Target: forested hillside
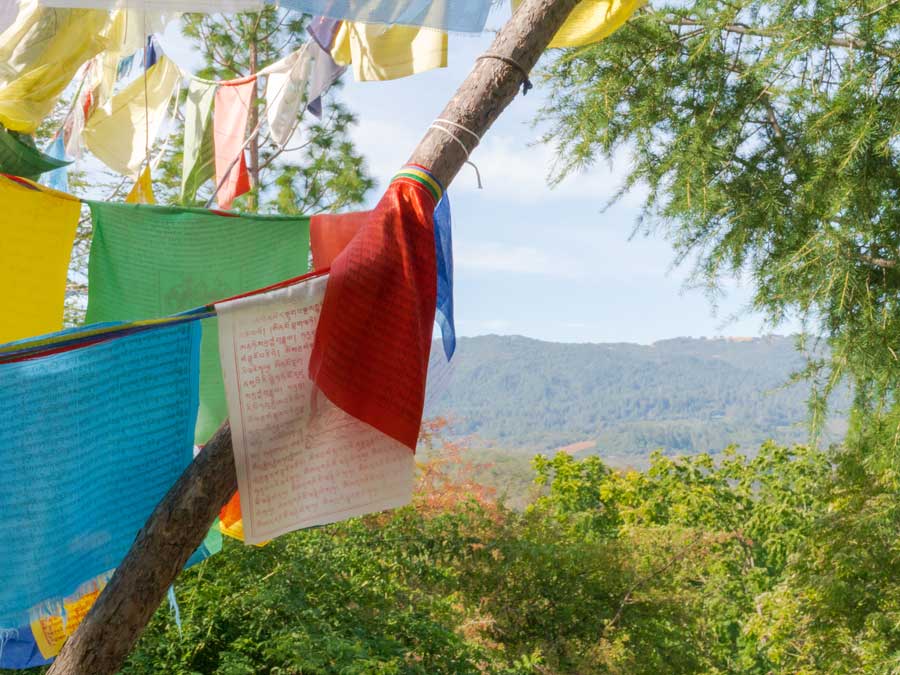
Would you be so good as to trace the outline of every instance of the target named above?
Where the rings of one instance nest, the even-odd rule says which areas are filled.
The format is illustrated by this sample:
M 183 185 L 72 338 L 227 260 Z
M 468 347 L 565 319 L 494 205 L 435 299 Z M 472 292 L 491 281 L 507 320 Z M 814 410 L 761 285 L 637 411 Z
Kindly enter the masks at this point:
M 797 351 L 793 338 L 777 336 L 757 339 L 670 339 L 647 346 L 632 344 L 569 344 L 549 343 L 517 336 L 487 336 L 460 339 L 453 372 L 445 391 L 430 406 L 429 414 L 450 417 L 456 435 L 476 434 L 475 444 L 532 450 L 546 450 L 577 443 L 577 449 L 607 455 L 644 454 L 659 448 L 673 452 L 716 452 L 733 442 L 749 449 L 770 438 L 782 443 L 806 441 L 808 385 L 788 385 L 791 374 L 804 367 L 805 357 Z M 846 393 L 834 398 L 828 437 L 837 438 L 843 431 L 840 413 L 847 403 Z

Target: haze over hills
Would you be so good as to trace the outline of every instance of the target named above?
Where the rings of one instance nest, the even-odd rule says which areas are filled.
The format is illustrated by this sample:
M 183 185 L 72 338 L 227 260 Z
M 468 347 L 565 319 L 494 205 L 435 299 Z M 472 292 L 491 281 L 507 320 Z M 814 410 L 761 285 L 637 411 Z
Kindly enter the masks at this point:
M 660 448 L 671 453 L 717 452 L 733 442 L 750 452 L 767 438 L 783 443 L 806 442 L 807 384 L 787 385 L 791 374 L 803 367 L 804 360 L 791 337 L 693 339 L 681 338 L 660 341 L 648 346 L 624 343 L 594 344 L 549 343 L 523 337 L 492 335 L 460 339 L 448 387 L 429 405 L 426 414 L 450 416 L 456 435 L 475 435 L 475 445 L 536 452 L 567 446 L 573 452 L 639 456 Z M 844 392 L 833 400 L 827 440 L 839 440 L 846 428 L 841 415 L 849 399 Z

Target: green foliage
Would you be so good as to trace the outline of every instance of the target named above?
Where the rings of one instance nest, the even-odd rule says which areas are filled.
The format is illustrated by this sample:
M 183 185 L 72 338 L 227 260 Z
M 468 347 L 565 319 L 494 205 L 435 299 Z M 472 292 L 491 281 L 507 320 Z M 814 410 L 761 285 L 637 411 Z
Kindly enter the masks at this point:
M 552 125 L 545 139 L 558 147 L 558 178 L 601 157 L 612 159 L 620 149 L 632 156 L 622 187 L 647 190 L 639 231 L 664 233 L 675 245 L 679 260 L 694 259 L 697 280 L 715 291 L 722 276 L 746 273 L 755 288 L 754 308 L 766 312 L 773 322 L 794 313 L 827 338 L 832 349 L 828 360 L 811 364 L 818 385 L 827 393 L 845 375 L 853 380 L 861 405 L 889 404 L 900 377 L 900 365 L 894 339 L 900 330 L 900 266 L 898 139 L 900 132 L 900 48 L 896 27 L 900 21 L 900 4 L 878 0 L 809 2 L 760 0 L 701 0 L 687 4 L 662 0 L 637 16 L 612 37 L 592 47 L 556 53 L 544 72 L 552 91 L 542 117 Z
M 287 535 L 261 548 L 228 541 L 223 552 L 182 575 L 176 585 L 183 625 L 180 632 L 164 602 L 122 672 L 132 675 L 170 673 L 178 675 L 301 674 L 666 675 L 885 675 L 896 672 L 900 650 L 900 555 L 896 534 L 900 528 L 900 474 L 888 469 L 871 470 L 855 453 L 767 444 L 749 458 L 730 449 L 717 459 L 707 455 L 673 459 L 656 453 L 646 471 L 613 471 L 595 456 L 580 461 L 564 453 L 534 459 L 536 479 L 543 491 L 522 511 L 512 511 L 470 488 L 473 469 L 455 444 L 422 465 L 422 480 L 413 506 L 387 513 Z
M 460 339 L 448 388 L 430 407 L 430 413 L 452 417 L 454 434 L 477 434 L 477 443 L 536 451 L 549 451 L 571 443 L 592 441 L 584 452 L 636 457 L 660 448 L 672 453 L 717 452 L 733 442 L 749 450 L 770 438 L 782 443 L 801 442 L 808 438 L 807 389 L 801 383 L 790 384 L 791 373 L 804 369 L 805 359 L 793 339 L 775 336 L 749 340 L 698 340 L 684 338 L 660 341 L 650 346 L 626 344 L 557 344 L 511 336 L 487 336 Z M 850 405 L 846 388 L 832 396 L 834 416 L 829 419 L 830 441 L 843 436 L 843 421 L 836 416 Z

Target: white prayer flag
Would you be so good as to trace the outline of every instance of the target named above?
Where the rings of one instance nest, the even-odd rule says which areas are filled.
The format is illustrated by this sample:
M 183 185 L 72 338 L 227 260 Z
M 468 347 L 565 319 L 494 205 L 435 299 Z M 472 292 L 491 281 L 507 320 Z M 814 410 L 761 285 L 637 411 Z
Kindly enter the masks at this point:
M 297 529 L 331 523 L 360 515 L 397 507 L 411 502 L 415 458 L 407 447 L 339 409 L 322 394 L 308 376 L 309 361 L 328 277 L 322 274 L 273 291 L 217 304 L 220 352 L 231 426 L 243 522 L 245 543 L 256 544 Z

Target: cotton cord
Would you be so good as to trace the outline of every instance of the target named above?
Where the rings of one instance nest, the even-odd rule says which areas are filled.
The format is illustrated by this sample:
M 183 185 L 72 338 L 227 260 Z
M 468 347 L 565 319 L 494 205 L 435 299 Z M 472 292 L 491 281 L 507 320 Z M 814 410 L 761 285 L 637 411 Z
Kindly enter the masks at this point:
M 476 146 L 481 141 L 481 137 L 476 133 L 459 123 L 443 118 L 439 118 L 435 120 L 435 123 L 439 122 L 441 123 L 450 125 L 459 129 L 467 133 L 475 139 Z
M 520 63 L 510 57 L 503 55 L 491 53 L 487 53 L 477 57 L 476 60 L 489 59 L 491 58 L 499 60 L 517 69 L 523 75 L 522 92 L 523 96 L 526 95 L 529 90 L 533 88 L 533 84 L 530 80 L 529 73 Z
M 480 137 L 476 133 L 457 123 L 442 118 L 438 118 L 429 127 L 429 129 L 435 129 L 440 131 L 448 136 L 461 147 L 465 154 L 466 158 L 465 162 L 474 168 L 476 175 L 476 180 L 478 189 L 483 189 L 483 185 L 478 167 L 469 159 L 470 151 L 466 144 L 451 130 L 436 124 L 439 122 L 450 124 L 468 133 L 475 138 L 475 146 L 480 141 Z

